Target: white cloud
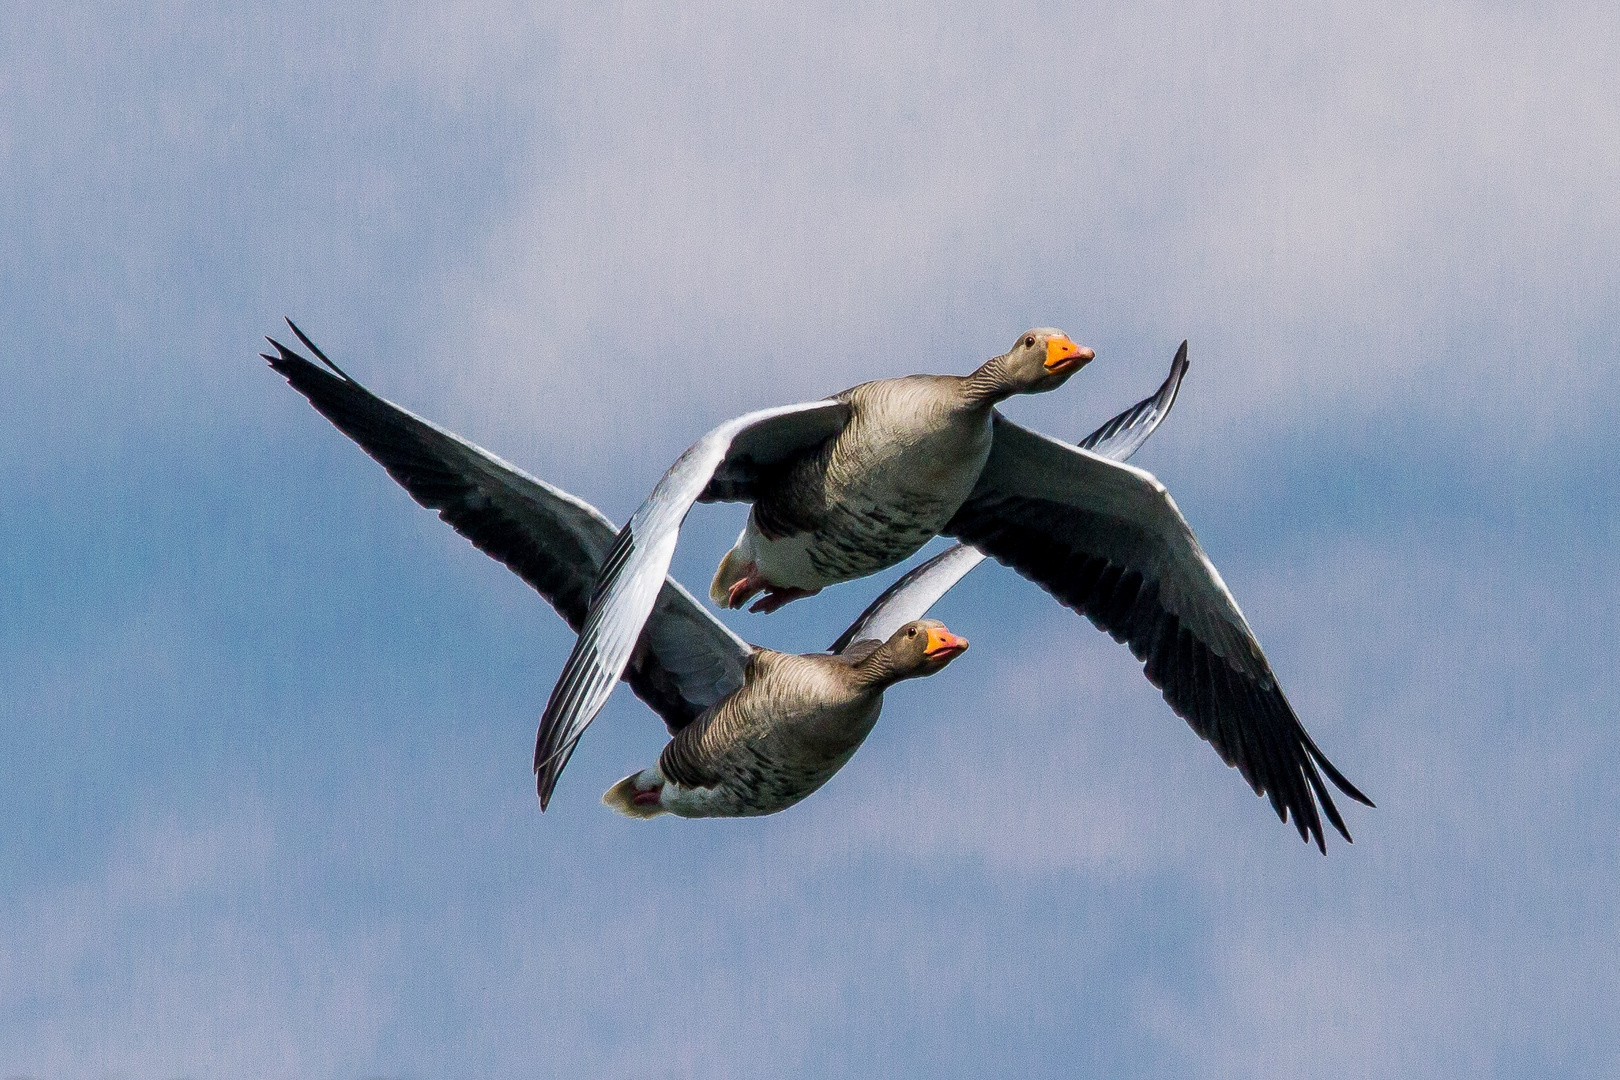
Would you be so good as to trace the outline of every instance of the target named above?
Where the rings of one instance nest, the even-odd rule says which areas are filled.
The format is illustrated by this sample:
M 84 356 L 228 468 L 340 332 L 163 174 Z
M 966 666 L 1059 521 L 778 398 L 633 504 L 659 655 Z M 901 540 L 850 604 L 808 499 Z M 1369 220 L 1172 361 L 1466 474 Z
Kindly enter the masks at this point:
M 1568 422 L 1568 395 L 1599 378 L 1576 355 L 1580 340 L 1611 307 L 1620 210 L 1606 194 L 1620 184 L 1620 111 L 1604 89 L 1620 71 L 1604 7 L 1520 16 L 1456 5 L 1414 13 L 1405 8 L 1004 10 L 968 18 L 930 6 L 713 9 L 643 5 L 548 22 L 556 43 L 527 193 L 490 234 L 488 256 L 446 300 L 454 316 L 439 350 L 456 358 L 461 398 L 550 447 L 616 455 L 627 427 L 695 433 L 698 421 L 763 401 L 819 394 L 880 372 L 965 368 L 1030 322 L 1062 322 L 1135 364 L 1189 333 L 1196 339 L 1202 407 L 1177 423 L 1223 436 L 1248 419 L 1251 439 L 1290 429 L 1294 412 L 1337 417 L 1383 409 L 1421 385 L 1487 410 L 1539 389 L 1530 410 L 1541 423 Z

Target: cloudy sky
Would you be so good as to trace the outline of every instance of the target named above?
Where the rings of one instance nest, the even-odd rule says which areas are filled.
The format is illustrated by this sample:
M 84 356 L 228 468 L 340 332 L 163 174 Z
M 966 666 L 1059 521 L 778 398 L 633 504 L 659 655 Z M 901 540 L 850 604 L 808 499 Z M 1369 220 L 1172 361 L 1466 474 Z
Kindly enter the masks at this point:
M 639 1077 L 1582 1077 L 1620 1072 L 1620 689 L 1615 678 L 1620 364 L 1620 13 L 1613 4 L 940 4 L 516 4 L 16 3 L 0 32 L 0 920 L 0 1074 L 46 1078 Z M 748 408 L 821 396 L 875 375 L 968 370 L 1031 325 L 1060 325 L 1099 354 L 1062 392 L 1010 404 L 1014 418 L 1072 438 L 1156 386 L 1183 337 L 1193 364 L 1175 413 L 1136 460 L 1165 480 L 1237 595 L 1312 734 L 1380 808 L 1347 808 L 1355 846 L 1306 847 L 1169 710 L 1125 651 L 998 565 L 982 566 L 938 610 L 975 648 L 943 676 L 897 689 L 868 745 L 822 793 L 775 819 L 626 822 L 598 805 L 601 790 L 658 753 L 663 727 L 622 689 L 589 732 L 543 817 L 528 772 L 535 721 L 571 638 L 534 594 L 415 504 L 255 357 L 287 313 L 369 385 L 624 519 L 674 455 L 712 423 Z M 732 626 L 773 647 L 822 648 L 883 584 L 874 579 Z M 694 512 L 674 572 L 702 586 L 743 513 L 730 506 Z

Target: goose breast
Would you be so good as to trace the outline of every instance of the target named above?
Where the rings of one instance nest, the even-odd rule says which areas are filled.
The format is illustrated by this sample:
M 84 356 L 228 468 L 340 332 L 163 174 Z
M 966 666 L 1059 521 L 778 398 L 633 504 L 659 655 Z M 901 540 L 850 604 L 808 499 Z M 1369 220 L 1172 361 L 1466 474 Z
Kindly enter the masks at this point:
M 820 453 L 797 464 L 781 483 L 757 501 L 750 522 L 759 535 L 754 544 L 760 568 L 772 582 L 812 589 L 861 577 L 903 561 L 937 535 L 972 490 L 991 450 L 992 434 L 988 411 L 964 407 L 952 378 L 915 376 L 864 384 L 842 394 L 853 405 L 850 423 Z

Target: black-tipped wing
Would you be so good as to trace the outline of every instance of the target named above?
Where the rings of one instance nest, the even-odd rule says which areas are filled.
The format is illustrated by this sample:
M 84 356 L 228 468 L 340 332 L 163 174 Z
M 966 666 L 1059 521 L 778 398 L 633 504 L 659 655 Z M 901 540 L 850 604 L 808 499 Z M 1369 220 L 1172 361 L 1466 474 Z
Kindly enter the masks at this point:
M 617 534 L 614 525 L 593 506 L 539 480 L 461 438 L 377 396 L 337 368 L 295 325 L 291 329 L 327 366 L 328 371 L 272 339 L 276 354 L 263 357 L 324 416 L 382 465 L 417 502 L 433 510 L 477 548 L 509 567 L 548 601 L 576 633 L 586 620 L 591 590 Z M 625 682 L 676 731 L 741 684 L 751 647 L 715 619 L 673 579 L 666 579 L 624 674 Z
M 832 645 L 828 651 L 840 654 L 852 643 L 868 639 L 885 640 L 907 622 L 922 618 L 931 607 L 986 557 L 973 547 L 959 543 L 908 572 L 882 593 Z M 1169 374 L 1155 393 L 1107 421 L 1078 444 L 1082 448 L 1114 461 L 1127 461 L 1145 442 L 1171 410 L 1188 365 L 1186 340 L 1174 356 Z
M 1156 392 L 1108 421 L 1078 443 L 1080 447 L 1102 457 L 1121 462 L 1127 461 L 1144 443 L 1168 414 L 1174 403 L 1188 366 L 1188 344 L 1184 339 L 1175 354 L 1167 377 Z
M 1318 769 L 1351 798 L 1372 805 L 1329 762 L 1302 727 L 1236 603 L 1164 487 L 1149 473 L 1024 429 L 997 414 L 991 455 L 976 487 L 945 531 L 1006 563 L 1130 647 L 1171 707 L 1261 794 L 1268 795 L 1277 814 L 1326 851 L 1318 806 L 1341 835 L 1350 838 Z
M 714 499 L 751 498 L 752 478 L 799 453 L 807 452 L 841 431 L 849 416 L 849 405 L 835 399 L 761 410 L 727 422 L 711 431 L 680 455 L 618 536 L 607 556 L 578 639 L 546 706 L 537 734 L 534 768 L 542 810 L 580 735 L 602 707 L 628 661 L 669 566 L 683 520 L 699 496 Z

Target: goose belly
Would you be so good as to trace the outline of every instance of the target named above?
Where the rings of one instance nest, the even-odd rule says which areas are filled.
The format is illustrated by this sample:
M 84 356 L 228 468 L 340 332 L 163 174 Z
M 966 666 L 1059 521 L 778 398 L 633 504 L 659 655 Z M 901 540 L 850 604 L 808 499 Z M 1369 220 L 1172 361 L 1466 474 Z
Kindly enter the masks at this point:
M 860 578 L 902 562 L 931 540 L 956 512 L 967 493 L 965 489 L 958 497 L 949 492 L 898 491 L 893 493 L 849 492 L 843 500 L 828 507 L 828 525 L 809 536 L 804 557 L 816 574 L 830 584 Z
M 819 789 L 854 755 L 852 749 L 835 760 L 821 762 L 784 762 L 748 754 L 739 755 L 739 774 L 710 788 L 681 789 L 664 795 L 661 801 L 665 809 L 680 817 L 742 817 L 771 815 L 791 807 Z
M 775 539 L 760 535 L 754 540 L 757 563 L 765 578 L 779 585 L 815 589 L 869 575 L 905 560 L 936 536 L 960 507 L 976 483 L 989 452 L 989 436 L 963 438 L 960 432 L 944 432 L 895 445 L 850 447 L 848 455 L 859 467 L 838 468 L 843 463 L 835 456 L 826 474 L 824 508 L 816 529 Z
M 769 815 L 785 810 L 818 790 L 851 759 L 875 723 L 881 709 L 881 700 L 854 711 L 836 710 L 823 715 L 800 717 L 774 728 L 770 733 L 743 740 L 728 749 L 718 770 L 725 777 L 715 786 L 666 792 L 661 801 L 666 810 L 683 817 L 740 817 Z

